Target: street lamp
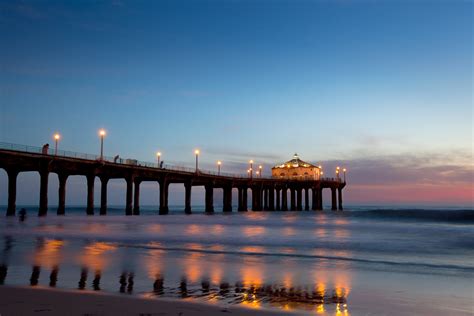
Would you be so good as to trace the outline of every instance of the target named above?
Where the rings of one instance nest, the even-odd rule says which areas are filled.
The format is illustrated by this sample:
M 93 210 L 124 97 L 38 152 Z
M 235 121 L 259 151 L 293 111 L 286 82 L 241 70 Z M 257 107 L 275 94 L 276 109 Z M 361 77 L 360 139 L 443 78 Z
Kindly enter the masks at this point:
M 346 173 L 347 169 L 345 168 L 343 169 L 344 179 L 344 183 L 346 183 Z
M 249 168 L 250 172 L 250 178 L 254 177 L 253 176 L 253 162 L 255 161 L 251 160 L 249 161 L 250 165 L 250 170 Z
M 260 173 L 261 172 L 257 171 L 256 172 L 257 177 L 259 177 Z
M 59 141 L 61 137 L 60 134 L 56 133 L 54 136 L 55 144 L 55 156 L 57 156 L 58 146 L 58 141 Z
M 218 175 L 220 175 L 220 171 L 222 162 L 221 161 L 217 161 Z
M 156 153 L 157 159 L 157 163 L 158 169 L 160 167 L 161 153 L 162 152 L 158 152 Z
M 261 165 L 259 165 L 259 171 L 260 179 L 262 176 L 262 172 L 263 166 Z
M 339 177 L 340 167 L 338 167 L 340 166 L 336 167 L 336 179 L 338 179 L 339 181 Z
M 198 171 L 198 157 L 200 153 L 201 152 L 197 149 L 193 152 L 195 153 L 196 165 L 195 170 L 196 168 L 196 174 Z
M 100 160 L 103 160 L 103 152 L 104 142 L 104 138 L 106 134 L 106 131 L 103 129 L 102 128 L 99 132 L 99 134 L 101 142 L 100 156 Z
M 249 170 L 248 168 L 247 173 L 250 178 L 250 169 Z

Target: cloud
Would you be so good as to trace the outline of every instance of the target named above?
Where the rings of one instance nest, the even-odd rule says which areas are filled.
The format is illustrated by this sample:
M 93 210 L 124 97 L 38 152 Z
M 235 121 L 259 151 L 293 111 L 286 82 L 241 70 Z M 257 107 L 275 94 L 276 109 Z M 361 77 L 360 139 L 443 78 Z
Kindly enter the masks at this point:
M 321 162 L 330 175 L 337 165 L 347 167 L 351 183 L 367 185 L 396 184 L 411 184 L 415 183 L 432 184 L 437 184 L 472 183 L 474 178 L 474 168 L 471 161 L 472 155 L 465 151 L 459 150 L 455 150 L 448 153 L 437 153 L 413 154 L 409 153 L 405 154 L 355 158 L 344 161 L 338 160 L 331 160 Z

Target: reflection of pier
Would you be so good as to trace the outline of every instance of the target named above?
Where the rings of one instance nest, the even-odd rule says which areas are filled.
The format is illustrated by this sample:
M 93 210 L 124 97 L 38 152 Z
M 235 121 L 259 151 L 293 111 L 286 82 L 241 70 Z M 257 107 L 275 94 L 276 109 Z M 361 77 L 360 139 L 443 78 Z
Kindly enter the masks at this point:
M 333 210 L 342 210 L 342 191 L 346 183 L 340 179 L 324 178 L 312 180 L 307 179 L 253 178 L 232 175 L 216 174 L 210 172 L 167 166 L 161 169 L 157 164 L 145 163 L 123 164 L 88 155 L 64 152 L 57 155 L 41 154 L 41 148 L 30 147 L 17 145 L 3 144 L 0 152 L 0 168 L 5 169 L 8 175 L 8 202 L 7 215 L 16 215 L 16 185 L 18 174 L 22 172 L 34 171 L 39 173 L 40 181 L 39 216 L 47 215 L 48 207 L 48 181 L 50 173 L 57 174 L 59 181 L 59 193 L 57 215 L 65 214 L 66 186 L 68 177 L 74 175 L 81 175 L 87 178 L 87 205 L 86 212 L 90 215 L 94 214 L 94 183 L 97 176 L 101 182 L 101 193 L 100 214 L 104 216 L 107 212 L 107 184 L 110 179 L 124 179 L 126 183 L 126 215 L 140 215 L 140 184 L 145 181 L 159 182 L 160 205 L 159 214 L 168 214 L 168 195 L 169 185 L 173 183 L 183 184 L 185 188 L 185 213 L 191 213 L 191 192 L 193 186 L 205 186 L 205 209 L 207 213 L 214 213 L 213 196 L 214 189 L 223 189 L 223 212 L 232 212 L 232 190 L 236 189 L 238 193 L 238 211 L 247 211 L 248 199 L 248 190 L 251 190 L 252 199 L 251 203 L 253 211 L 298 210 L 321 210 L 323 206 L 322 195 L 323 189 L 331 189 L 331 204 Z M 310 195 L 312 201 L 310 206 Z

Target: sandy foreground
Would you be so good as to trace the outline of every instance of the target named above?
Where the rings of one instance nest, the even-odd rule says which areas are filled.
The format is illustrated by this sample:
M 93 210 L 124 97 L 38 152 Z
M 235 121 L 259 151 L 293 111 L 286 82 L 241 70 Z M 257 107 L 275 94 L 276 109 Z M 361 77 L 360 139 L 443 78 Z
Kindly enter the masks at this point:
M 172 315 L 177 316 L 210 315 L 230 315 L 234 316 L 243 315 L 264 315 L 281 314 L 274 311 L 246 308 L 239 306 L 222 307 L 189 301 L 179 300 L 152 299 L 103 294 L 101 293 L 71 291 L 45 288 L 31 288 L 4 286 L 0 286 L 0 316 L 47 315 L 71 315 L 92 316 L 115 315 L 160 316 Z

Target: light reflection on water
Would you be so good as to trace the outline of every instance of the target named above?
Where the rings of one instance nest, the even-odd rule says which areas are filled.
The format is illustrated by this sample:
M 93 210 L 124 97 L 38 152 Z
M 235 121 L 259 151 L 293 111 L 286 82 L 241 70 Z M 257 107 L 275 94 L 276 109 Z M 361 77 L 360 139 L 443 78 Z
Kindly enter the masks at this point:
M 406 242 L 405 231 L 392 237 L 383 229 L 373 231 L 373 236 L 363 237 L 367 227 L 358 228 L 346 218 L 334 218 L 324 215 L 304 220 L 296 214 L 286 214 L 273 221 L 268 213 L 252 213 L 236 224 L 227 217 L 170 217 L 126 219 L 121 217 L 99 218 L 84 217 L 76 218 L 49 218 L 52 224 L 42 219 L 29 219 L 24 223 L 10 221 L 2 226 L 3 247 L 0 256 L 0 284 L 46 286 L 71 289 L 90 290 L 144 296 L 194 299 L 216 304 L 241 304 L 251 308 L 274 308 L 286 311 L 304 311 L 314 314 L 349 315 L 351 296 L 366 285 L 367 280 L 359 276 L 369 263 L 358 264 L 356 259 L 374 255 L 366 250 L 377 245 L 385 250 L 375 254 L 386 261 L 386 249 L 392 247 L 391 260 L 398 259 L 400 245 L 382 242 L 388 239 L 399 242 Z

